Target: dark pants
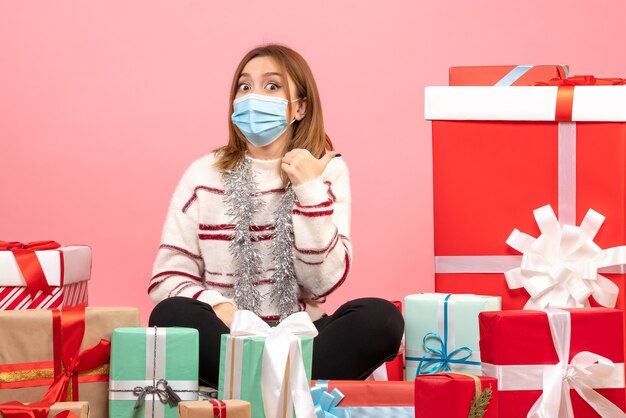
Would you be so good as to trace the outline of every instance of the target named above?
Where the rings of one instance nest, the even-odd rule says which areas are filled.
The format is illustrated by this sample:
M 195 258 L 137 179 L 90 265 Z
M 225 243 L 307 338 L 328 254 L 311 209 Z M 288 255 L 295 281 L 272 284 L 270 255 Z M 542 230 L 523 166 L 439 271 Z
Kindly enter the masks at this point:
M 400 311 L 388 301 L 376 298 L 362 298 L 345 303 L 332 315 L 323 317 L 314 322 L 319 334 L 314 340 L 312 370 L 312 379 L 363 380 L 384 362 L 394 358 L 398 351 L 404 330 L 404 322 Z M 218 387 L 221 334 L 230 332 L 229 328 L 217 317 L 210 305 L 190 298 L 182 297 L 173 297 L 161 301 L 152 311 L 149 322 L 149 326 L 169 327 L 173 326 L 195 328 L 200 332 L 200 384 Z

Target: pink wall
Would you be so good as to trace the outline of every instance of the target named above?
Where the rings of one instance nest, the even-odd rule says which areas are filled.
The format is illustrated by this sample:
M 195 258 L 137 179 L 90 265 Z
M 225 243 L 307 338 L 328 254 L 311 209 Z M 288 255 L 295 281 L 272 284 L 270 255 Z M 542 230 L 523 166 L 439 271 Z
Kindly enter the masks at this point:
M 370 294 L 397 300 L 408 293 L 432 290 L 432 199 L 429 124 L 423 120 L 423 86 L 447 83 L 448 65 L 530 63 L 568 63 L 576 74 L 626 76 L 626 60 L 623 53 L 625 3 L 619 0 L 519 1 L 332 1 L 303 2 L 111 1 L 101 2 L 0 2 L 0 239 L 26 241 L 52 238 L 66 244 L 81 243 L 93 246 L 94 264 L 90 295 L 92 305 L 139 305 L 146 321 L 151 304 L 145 292 L 166 209 L 176 183 L 189 162 L 225 142 L 229 82 L 238 60 L 249 48 L 264 42 L 284 42 L 302 53 L 312 66 L 322 95 L 328 132 L 351 168 L 353 195 L 353 235 L 355 263 L 349 281 L 328 300 L 330 310 L 347 299 Z

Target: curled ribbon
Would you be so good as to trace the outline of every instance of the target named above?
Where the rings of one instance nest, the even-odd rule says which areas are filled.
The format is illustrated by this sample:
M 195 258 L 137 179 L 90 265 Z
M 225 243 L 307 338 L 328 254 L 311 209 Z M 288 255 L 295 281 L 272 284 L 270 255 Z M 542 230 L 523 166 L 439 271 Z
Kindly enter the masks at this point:
M 49 286 L 42 267 L 35 253 L 38 250 L 48 250 L 60 248 L 60 244 L 54 241 L 38 241 L 25 244 L 18 242 L 10 242 L 0 241 L 0 250 L 5 251 L 11 251 L 13 254 L 26 284 L 27 289 L 32 299 L 34 299 L 37 293 L 40 291 L 48 295 L 52 293 L 53 287 Z
M 137 398 L 134 408 L 135 410 L 141 408 L 145 401 L 145 397 L 148 395 L 157 395 L 161 403 L 166 404 L 166 403 L 173 407 L 177 406 L 181 399 L 169 385 L 166 379 L 161 379 L 156 382 L 156 385 L 151 385 L 143 387 L 138 386 L 133 389 L 133 393 Z
M 317 386 L 311 388 L 311 397 L 312 397 L 315 410 L 315 418 L 340 418 L 340 415 L 336 409 L 337 405 L 343 400 L 344 396 L 342 392 L 339 389 L 335 388 L 330 393 L 327 391 L 327 387 Z
M 53 308 L 53 325 L 55 376 L 53 382 L 42 398 L 42 402 L 61 402 L 66 400 L 79 399 L 78 392 L 78 373 L 93 369 L 109 362 L 110 354 L 110 342 L 103 339 L 97 344 L 81 352 L 80 347 L 84 336 L 85 326 L 85 306 L 81 304 L 73 307 L 64 306 L 61 311 Z
M 531 297 L 523 309 L 564 308 L 589 307 L 588 297 L 592 296 L 600 305 L 611 308 L 615 306 L 619 288 L 612 282 L 597 272 L 600 268 L 626 265 L 626 246 L 613 247 L 604 250 L 592 241 L 606 218 L 590 208 L 580 226 L 566 225 L 560 226 L 550 204 L 534 210 L 534 216 L 541 232 L 540 236 L 536 239 L 514 228 L 506 243 L 523 254 L 521 266 L 505 272 L 507 284 L 512 289 L 525 288 Z
M 290 404 L 292 403 L 298 417 L 314 417 L 315 412 L 309 390 L 309 384 L 304 367 L 298 335 L 315 337 L 318 333 L 308 314 L 304 312 L 292 314 L 275 327 L 271 327 L 251 311 L 241 310 L 235 313 L 231 328 L 231 336 L 265 336 L 262 370 L 262 396 L 266 418 L 283 418 L 291 414 Z
M 626 417 L 625 413 L 615 405 L 592 388 L 593 381 L 606 378 L 612 374 L 615 366 L 611 360 L 597 354 L 585 351 L 577 353 L 568 365 L 571 336 L 571 317 L 569 312 L 562 310 L 553 310 L 546 310 L 555 350 L 560 362 L 545 369 L 543 376 L 543 393 L 528 412 L 528 418 L 574 418 L 574 413 L 570 395 L 570 389 L 575 389 L 578 394 L 602 417 L 622 418 Z
M 464 346 L 456 349 L 449 353 L 447 351 L 447 345 L 437 332 L 426 333 L 423 339 L 423 347 L 427 357 L 423 357 L 420 361 L 416 375 L 425 374 L 434 374 L 451 371 L 450 363 L 463 364 L 468 364 L 468 363 L 480 365 L 480 363 L 468 361 L 472 354 L 472 350 L 468 347 Z M 431 339 L 440 345 L 438 349 L 428 344 Z

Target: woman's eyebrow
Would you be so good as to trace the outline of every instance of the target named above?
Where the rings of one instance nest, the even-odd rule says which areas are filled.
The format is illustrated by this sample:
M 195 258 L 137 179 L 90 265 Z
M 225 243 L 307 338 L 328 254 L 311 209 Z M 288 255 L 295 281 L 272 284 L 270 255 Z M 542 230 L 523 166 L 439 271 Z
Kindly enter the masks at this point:
M 262 75 L 264 77 L 275 76 L 282 77 L 284 76 L 280 73 L 276 72 L 267 72 Z M 241 73 L 239 77 L 240 78 L 246 77 L 250 77 L 252 76 L 248 73 Z

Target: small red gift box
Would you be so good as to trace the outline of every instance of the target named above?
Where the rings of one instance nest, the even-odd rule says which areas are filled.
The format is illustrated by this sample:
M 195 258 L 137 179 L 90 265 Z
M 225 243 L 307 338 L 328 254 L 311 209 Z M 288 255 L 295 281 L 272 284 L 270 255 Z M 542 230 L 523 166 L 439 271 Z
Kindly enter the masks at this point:
M 39 308 L 43 309 L 86 304 L 88 299 L 87 286 L 91 273 L 91 248 L 86 246 L 67 246 L 63 247 L 53 241 L 40 241 L 27 244 L 0 241 L 0 310 L 15 310 Z
M 458 66 L 449 68 L 449 86 L 485 86 L 504 85 L 523 86 L 532 85 L 537 82 L 542 81 L 548 81 L 554 78 L 567 78 L 568 74 L 568 67 L 564 65 L 528 65 L 508 66 Z
M 624 378 L 623 311 L 603 308 L 581 308 L 577 309 L 534 311 L 530 310 L 516 311 L 483 312 L 479 316 L 481 340 L 480 345 L 483 374 L 498 377 L 499 416 L 509 418 L 526 417 L 531 409 L 543 408 L 544 416 L 611 417 L 621 416 L 625 407 Z
M 481 403 L 485 404 L 483 418 L 498 418 L 498 402 L 497 381 L 494 377 L 477 376 L 455 373 L 442 373 L 444 374 L 423 375 L 417 376 L 415 380 L 415 418 L 466 418 L 475 414 L 470 415 L 470 411 Z

